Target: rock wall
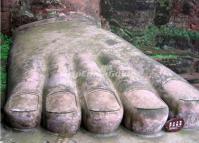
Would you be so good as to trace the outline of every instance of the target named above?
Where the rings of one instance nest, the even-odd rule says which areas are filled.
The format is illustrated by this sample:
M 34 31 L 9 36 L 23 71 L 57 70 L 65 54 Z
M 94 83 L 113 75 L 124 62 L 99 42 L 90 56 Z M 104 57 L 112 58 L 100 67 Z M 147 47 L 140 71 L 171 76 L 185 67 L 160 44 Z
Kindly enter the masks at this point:
M 136 29 L 140 29 L 144 28 L 153 22 L 155 7 L 155 0 L 118 0 L 120 1 L 112 0 L 102 0 L 101 3 L 101 7 L 102 11 L 101 15 L 110 21 L 111 24 L 117 24 L 122 25 L 131 29 L 131 28 Z
M 155 13 L 154 24 L 159 26 L 160 25 L 164 25 L 168 23 L 170 19 L 172 6 L 172 0 L 158 0 L 160 1 L 156 1 L 156 9 Z
M 0 14 L 1 18 L 1 32 L 3 32 L 5 34 L 10 34 L 11 24 L 11 7 L 16 0 L 1 0 L 1 10 Z
M 176 0 L 174 1 L 173 2 L 173 8 L 171 16 L 170 23 L 176 25 L 174 26 L 180 27 L 187 28 L 191 30 L 199 31 L 199 1 L 197 0 Z
M 11 27 L 17 27 L 24 24 L 43 19 L 55 16 L 61 14 L 65 14 L 70 11 L 80 11 L 99 19 L 103 17 L 111 23 L 111 24 L 122 25 L 131 29 L 142 29 L 148 26 L 149 24 L 154 23 L 158 25 L 167 24 L 176 25 L 174 26 L 187 28 L 193 30 L 199 30 L 199 0 L 162 0 L 157 2 L 156 0 L 93 0 L 1 0 L 1 19 L 2 17 L 1 26 L 2 24 L 1 31 L 6 34 L 9 34 Z M 101 22 L 105 21 L 103 18 Z
M 146 27 L 150 24 L 153 23 L 157 25 L 162 25 L 169 24 L 178 27 L 182 27 L 188 29 L 199 31 L 199 1 L 197 0 L 158 0 L 160 1 L 152 0 L 121 0 L 117 1 L 113 0 L 102 0 L 101 2 L 102 16 L 104 17 L 114 24 L 120 24 L 131 29 L 131 28 L 135 29 L 136 28 L 141 29 Z
M 85 13 L 94 17 L 99 20 L 100 10 L 100 0 L 1 0 L 2 2 L 1 8 L 2 23 L 1 21 L 2 27 L 2 32 L 6 34 L 8 34 L 11 32 L 11 28 L 14 28 L 19 26 L 25 24 L 43 19 L 49 18 L 66 14 L 70 11 L 76 11 Z

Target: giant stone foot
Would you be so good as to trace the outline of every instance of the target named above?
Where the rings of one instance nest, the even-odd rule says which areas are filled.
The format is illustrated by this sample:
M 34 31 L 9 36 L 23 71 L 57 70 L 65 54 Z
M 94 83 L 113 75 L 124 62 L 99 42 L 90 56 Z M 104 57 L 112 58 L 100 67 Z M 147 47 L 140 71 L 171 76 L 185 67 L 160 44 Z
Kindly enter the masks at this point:
M 143 54 L 143 53 L 127 42 L 110 32 L 101 29 L 95 20 L 82 14 L 72 13 L 65 16 L 36 22 L 21 26 L 16 30 L 14 44 L 11 50 L 9 68 L 9 82 L 8 97 L 5 109 L 8 123 L 15 128 L 22 129 L 33 128 L 40 124 L 41 117 L 45 127 L 52 132 L 63 133 L 75 133 L 78 129 L 80 125 L 81 117 L 85 128 L 92 132 L 99 133 L 110 133 L 117 129 L 123 117 L 123 106 L 124 108 L 124 125 L 129 129 L 142 134 L 149 134 L 157 132 L 161 130 L 168 117 L 168 107 L 174 116 L 178 116 L 184 119 L 185 123 L 185 128 L 199 128 L 199 91 L 190 85 L 183 79 L 167 68 Z M 108 70 L 111 73 L 131 73 L 111 76 L 103 67 L 113 67 Z M 108 56 L 103 57 L 103 53 Z M 117 57 L 116 59 L 111 57 Z

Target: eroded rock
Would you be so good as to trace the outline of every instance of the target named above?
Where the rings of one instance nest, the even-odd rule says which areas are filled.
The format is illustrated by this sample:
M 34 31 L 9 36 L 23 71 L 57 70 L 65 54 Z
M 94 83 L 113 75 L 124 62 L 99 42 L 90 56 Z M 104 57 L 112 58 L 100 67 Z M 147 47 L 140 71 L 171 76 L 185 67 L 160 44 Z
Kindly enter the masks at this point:
M 121 102 L 120 99 L 117 94 L 111 86 L 111 84 L 102 73 L 97 65 L 94 61 L 95 61 L 89 53 L 85 53 L 87 54 L 82 54 L 77 57 L 76 61 L 77 65 L 77 69 L 79 73 L 81 72 L 86 73 L 86 74 L 79 77 L 79 81 L 78 81 L 80 89 L 80 92 L 82 92 L 82 102 L 83 118 L 84 126 L 89 130 L 96 133 L 109 133 L 117 129 L 121 122 L 123 115 L 123 107 Z
M 45 108 L 45 112 L 44 114 L 46 121 L 43 122 L 47 124 L 46 125 L 47 129 L 54 132 L 63 133 L 68 132 L 66 133 L 74 134 L 79 129 L 81 118 L 81 111 L 80 106 L 79 97 L 77 94 L 77 90 L 75 81 L 72 78 L 72 67 L 71 62 L 68 61 L 66 55 L 58 54 L 52 54 L 51 60 L 49 67 L 49 78 L 47 83 L 46 92 L 46 99 Z
M 123 62 L 119 60 L 110 60 L 111 71 L 117 75 L 110 75 L 114 82 L 117 89 L 120 93 L 124 108 L 125 109 L 124 114 L 124 125 L 128 128 L 138 133 L 145 134 L 155 133 L 161 130 L 167 120 L 169 111 L 167 105 L 162 101 L 157 93 L 148 80 L 139 74 L 139 72 L 132 68 L 128 63 L 126 64 Z M 104 58 L 106 57 L 101 56 Z
M 185 122 L 184 128 L 198 128 L 199 118 L 198 110 L 199 104 L 198 105 L 199 97 L 199 92 L 195 87 L 191 86 L 188 82 L 178 75 L 166 67 L 144 55 L 143 54 L 136 51 L 137 52 L 131 53 L 130 54 L 131 56 L 130 61 L 133 66 L 145 76 L 150 79 L 150 80 L 159 92 L 162 99 L 166 102 L 174 116 L 181 117 Z

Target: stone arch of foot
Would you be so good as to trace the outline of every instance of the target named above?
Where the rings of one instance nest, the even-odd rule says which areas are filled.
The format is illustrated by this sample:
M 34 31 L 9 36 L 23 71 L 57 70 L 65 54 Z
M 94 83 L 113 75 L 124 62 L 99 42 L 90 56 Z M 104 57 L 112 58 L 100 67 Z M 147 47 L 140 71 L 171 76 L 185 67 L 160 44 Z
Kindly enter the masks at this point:
M 40 21 L 21 26 L 16 30 L 14 43 L 10 54 L 8 90 L 8 98 L 5 107 L 6 120 L 12 127 L 20 129 L 29 129 L 40 125 L 41 121 L 43 125 L 47 130 L 58 133 L 75 133 L 79 128 L 81 124 L 88 130 L 95 133 L 109 133 L 115 131 L 122 121 L 125 127 L 135 132 L 142 134 L 150 134 L 155 133 L 161 130 L 168 118 L 169 114 L 183 118 L 185 122 L 184 128 L 199 128 L 199 91 L 190 85 L 182 78 L 164 66 L 148 57 L 129 43 L 110 32 L 101 29 L 94 19 L 78 13 L 71 13 L 66 16 L 58 16 L 60 17 Z

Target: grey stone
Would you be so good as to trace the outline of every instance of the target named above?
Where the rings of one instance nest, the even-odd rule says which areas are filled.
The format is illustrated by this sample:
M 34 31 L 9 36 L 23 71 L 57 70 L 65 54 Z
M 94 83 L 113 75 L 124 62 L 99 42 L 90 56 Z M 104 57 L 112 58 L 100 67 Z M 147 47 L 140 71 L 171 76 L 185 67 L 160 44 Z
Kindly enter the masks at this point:
M 168 107 L 174 116 L 178 116 L 183 118 L 185 122 L 185 128 L 199 128 L 199 91 L 186 82 L 183 78 L 159 63 L 146 56 L 132 45 L 110 32 L 101 29 L 93 18 L 77 13 L 71 13 L 64 17 L 48 19 L 21 26 L 16 30 L 14 43 L 10 54 L 8 90 L 8 99 L 5 107 L 6 119 L 12 127 L 20 129 L 27 129 L 37 127 L 40 123 L 42 109 L 43 111 L 43 121 L 48 130 L 60 133 L 75 133 L 79 128 L 81 117 L 81 113 L 80 109 L 82 109 L 82 118 L 84 125 L 89 131 L 97 133 L 110 133 L 115 131 L 121 122 L 123 115 L 123 104 L 124 106 L 124 112 L 125 126 L 142 134 L 148 134 L 160 131 L 162 129 L 168 113 Z M 114 59 L 114 56 L 121 60 L 121 64 L 111 63 L 117 69 L 126 71 L 132 73 L 134 76 L 116 76 L 115 80 L 113 83 L 103 68 L 102 61 L 108 64 L 110 59 Z M 111 57 L 99 61 L 101 53 L 105 53 Z M 114 44 L 110 44 L 110 40 L 115 41 Z M 128 97 L 124 100 L 122 94 Z M 134 118 L 129 118 L 134 114 Z M 134 104 L 135 108 L 131 109 Z

